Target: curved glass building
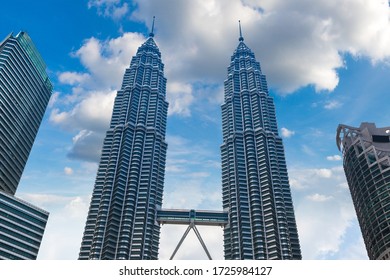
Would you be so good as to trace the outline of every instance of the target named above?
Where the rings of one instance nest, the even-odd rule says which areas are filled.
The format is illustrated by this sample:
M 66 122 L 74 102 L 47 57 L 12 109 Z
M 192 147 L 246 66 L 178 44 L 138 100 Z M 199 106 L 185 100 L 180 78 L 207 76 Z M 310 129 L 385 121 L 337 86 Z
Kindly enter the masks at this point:
M 132 59 L 130 66 L 125 72 L 121 89 L 117 92 L 110 127 L 107 132 L 103 146 L 100 164 L 98 170 L 80 252 L 79 259 L 158 259 L 160 227 L 156 220 L 157 209 L 161 209 L 167 145 L 165 138 L 168 104 L 166 100 L 166 79 L 163 72 L 164 66 L 161 59 L 161 55 L 151 33 L 149 38 L 142 45 Z
M 256 61 L 254 53 L 247 47 L 241 35 L 238 46 L 232 55 L 230 64 L 228 68 L 228 76 L 224 83 L 225 93 L 222 108 L 223 142 L 221 147 L 222 167 L 223 209 L 229 212 L 229 222 L 224 231 L 224 251 L 225 259 L 302 259 L 290 189 L 282 139 L 278 133 L 274 104 L 272 97 L 268 93 L 266 78 L 261 71 L 260 64 Z
M 354 205 L 361 230 L 367 251 L 370 259 L 390 259 L 390 157 L 390 127 L 377 128 L 374 123 L 362 123 L 358 128 L 341 124 L 338 126 L 336 139 L 338 148 L 343 152 L 343 164 L 345 173 Z

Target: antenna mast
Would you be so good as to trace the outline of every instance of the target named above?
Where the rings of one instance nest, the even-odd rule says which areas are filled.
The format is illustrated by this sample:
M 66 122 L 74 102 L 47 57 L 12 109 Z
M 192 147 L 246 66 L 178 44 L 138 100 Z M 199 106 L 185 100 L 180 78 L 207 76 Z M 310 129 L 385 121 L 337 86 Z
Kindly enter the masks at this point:
M 242 35 L 241 24 L 239 19 L 239 33 L 240 35 L 239 39 L 240 43 L 242 41 L 244 41 L 244 39 Z
M 153 19 L 151 31 L 149 35 L 150 37 L 154 37 L 154 28 L 155 20 L 155 16 L 153 16 Z

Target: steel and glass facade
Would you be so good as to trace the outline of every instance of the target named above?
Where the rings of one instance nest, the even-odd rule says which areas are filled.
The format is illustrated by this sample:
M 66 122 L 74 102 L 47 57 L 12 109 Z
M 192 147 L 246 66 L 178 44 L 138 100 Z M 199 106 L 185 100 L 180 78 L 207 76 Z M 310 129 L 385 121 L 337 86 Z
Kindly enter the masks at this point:
M 103 146 L 100 164 L 98 170 L 80 251 L 79 259 L 158 259 L 160 227 L 156 219 L 157 210 L 161 208 L 162 201 L 167 145 L 165 138 L 168 104 L 166 100 L 166 79 L 163 74 L 164 66 L 161 59 L 161 54 L 155 42 L 151 33 L 149 37 L 138 50 L 136 55 L 132 59 L 130 66 L 125 72 L 121 89 L 117 92 L 110 127 L 107 132 Z
M 16 36 L 8 35 L 0 44 L 0 259 L 36 259 L 48 217 L 49 213 L 15 197 L 15 193 L 32 147 L 52 92 L 52 86 L 46 71 L 46 65 L 27 32 L 20 32 Z
M 225 93 L 222 108 L 223 143 L 221 147 L 222 167 L 223 209 L 229 213 L 229 223 L 224 229 L 224 253 L 225 259 L 301 259 L 301 253 L 289 183 L 282 139 L 278 133 L 274 103 L 272 98 L 268 93 L 266 78 L 261 71 L 260 64 L 255 59 L 255 54 L 245 45 L 243 37 L 240 37 L 238 46 L 232 55 L 230 64 L 228 68 L 228 76 L 224 83 Z
M 45 70 L 46 67 L 44 62 L 27 33 L 21 31 L 17 36 L 9 35 L 4 41 L 0 43 L 0 190 L 13 195 L 16 190 L 42 119 L 52 91 L 52 86 Z
M 31 260 L 36 259 L 44 232 L 46 224 L 48 219 L 49 213 L 24 201 L 13 196 L 0 191 L 0 261 L 5 259 L 10 260 Z
M 390 149 L 390 127 L 378 128 L 372 123 L 362 123 L 359 128 L 340 124 L 338 127 L 336 139 L 339 148 L 343 154 L 343 165 L 352 198 L 363 237 L 368 254 L 370 259 L 390 259 Z

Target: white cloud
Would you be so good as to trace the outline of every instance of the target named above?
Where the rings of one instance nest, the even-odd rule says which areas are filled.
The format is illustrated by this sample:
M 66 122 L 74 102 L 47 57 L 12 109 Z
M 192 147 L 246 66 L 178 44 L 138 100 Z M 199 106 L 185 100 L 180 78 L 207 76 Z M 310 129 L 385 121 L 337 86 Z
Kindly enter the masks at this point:
M 50 213 L 41 245 L 38 256 L 38 259 L 45 260 L 62 260 L 66 259 L 73 260 L 77 259 L 77 253 L 79 250 L 81 242 L 83 229 L 85 225 L 85 221 L 89 205 L 90 197 L 56 195 L 20 193 L 19 196 L 31 203 L 44 209 Z
M 160 47 L 166 67 L 166 74 L 169 82 L 193 83 L 198 82 L 206 84 L 209 83 L 216 83 L 221 84 L 226 77 L 226 68 L 229 63 L 229 59 L 233 51 L 237 44 L 238 35 L 234 37 L 230 36 L 233 31 L 238 31 L 238 12 L 244 12 L 247 19 L 250 20 L 259 16 L 257 12 L 251 9 L 243 7 L 239 1 L 231 1 L 228 6 L 222 1 L 194 1 L 186 2 L 177 0 L 168 2 L 154 1 L 136 1 L 138 9 L 135 10 L 132 15 L 133 19 L 143 21 L 148 26 L 153 15 L 156 15 L 156 40 Z M 227 18 L 233 18 L 231 22 L 224 21 Z M 169 11 L 169 16 L 166 15 L 167 11 Z
M 342 160 L 342 157 L 339 155 L 335 155 L 331 156 L 327 156 L 326 159 L 329 161 L 338 161 Z
M 349 240 L 344 239 L 347 231 L 356 221 L 356 216 L 350 201 L 345 202 L 340 199 L 330 199 L 319 203 L 316 200 L 311 203 L 301 204 L 296 207 L 297 224 L 301 243 L 303 259 L 328 259 L 332 256 L 339 253 L 343 244 L 348 243 Z M 360 248 L 360 251 L 364 251 L 364 248 Z
M 290 187 L 296 190 L 304 189 L 306 187 L 300 182 L 302 181 L 298 180 L 295 178 L 290 177 L 289 180 Z
M 166 165 L 165 171 L 168 173 L 178 173 L 183 172 L 183 168 L 181 166 L 172 164 L 171 162 L 167 162 L 167 167 Z
M 295 134 L 295 131 L 290 130 L 286 128 L 282 127 L 281 129 L 281 133 L 283 137 L 288 138 L 289 138 Z
M 89 197 L 62 197 L 63 203 L 56 204 L 47 208 L 50 213 L 49 219 L 45 230 L 44 241 L 41 246 L 38 257 L 38 259 L 45 260 L 54 260 L 52 259 L 62 260 L 66 259 L 73 260 L 77 259 L 82 237 L 82 235 L 85 224 L 89 203 Z
M 88 8 L 92 8 L 93 7 L 97 8 L 98 14 L 106 17 L 110 17 L 114 19 L 114 20 L 118 20 L 122 18 L 129 12 L 129 8 L 127 3 L 121 0 L 90 0 L 88 3 Z
M 67 119 L 67 115 L 66 112 L 59 112 L 61 111 L 57 108 L 54 108 L 51 112 L 50 116 L 50 120 L 55 123 L 60 123 L 66 120 Z
M 318 90 L 333 90 L 339 82 L 337 69 L 345 67 L 342 55 L 348 53 L 357 56 L 366 56 L 374 62 L 390 59 L 390 25 L 388 21 L 388 5 L 384 1 L 356 0 L 331 1 L 319 0 L 314 4 L 307 0 L 294 0 L 287 3 L 281 0 L 251 1 L 230 1 L 228 5 L 222 0 L 196 0 L 188 2 L 173 0 L 168 2 L 154 1 L 142 1 L 136 0 L 137 7 L 132 14 L 133 19 L 142 20 L 148 27 L 153 14 L 157 19 L 157 28 L 156 37 L 166 59 L 168 80 L 172 77 L 188 82 L 209 80 L 215 82 L 221 82 L 225 77 L 230 55 L 238 42 L 238 30 L 237 21 L 241 18 L 245 41 L 252 49 L 261 63 L 270 85 L 287 93 L 304 86 L 312 85 Z
M 79 219 L 86 218 L 85 214 L 86 214 L 89 208 L 89 199 L 83 198 L 79 196 L 78 197 L 72 198 L 69 202 L 65 207 L 66 211 L 71 215 L 69 216 Z
M 306 196 L 307 198 L 308 199 L 315 202 L 323 202 L 334 198 L 332 196 L 328 196 L 316 193 L 316 194 Z
M 63 196 L 61 196 L 53 194 L 43 194 L 33 193 L 35 194 L 29 193 L 19 193 L 18 196 L 27 201 L 33 204 L 43 208 L 49 207 L 50 208 L 51 206 L 68 202 L 71 198 Z
M 107 89 L 118 90 L 121 83 L 125 69 L 129 66 L 131 58 L 136 52 L 139 46 L 144 42 L 145 38 L 141 34 L 128 32 L 121 35 L 120 37 L 102 41 L 93 37 L 85 40 L 81 48 L 74 52 L 73 56 L 79 59 L 83 66 L 87 69 L 88 73 L 87 74 L 91 76 L 91 79 L 86 79 L 91 81 L 85 85 L 91 88 L 97 87 L 100 90 Z
M 342 187 L 346 182 L 342 166 L 338 166 L 329 169 L 325 168 L 290 168 L 289 173 L 293 194 L 295 212 L 302 251 L 303 259 L 327 259 L 336 257 L 337 255 L 340 259 L 352 242 L 356 242 L 354 236 L 351 240 L 351 230 L 356 228 L 357 222 L 356 216 L 350 194 L 347 188 Z M 361 258 L 362 254 L 365 250 L 363 245 L 359 244 L 353 245 L 355 252 L 351 258 Z
M 90 75 L 86 73 L 67 72 L 63 72 L 59 74 L 58 78 L 61 83 L 66 84 L 73 85 L 77 84 L 84 83 L 89 79 L 90 79 Z
M 71 167 L 65 167 L 64 169 L 64 173 L 67 175 L 72 175 L 74 171 L 73 170 Z
M 82 129 L 87 129 L 100 132 L 104 132 L 108 127 L 111 117 L 113 105 L 116 94 L 114 91 L 108 92 L 97 92 L 91 91 L 84 94 L 85 95 L 81 100 L 76 102 L 72 108 L 68 111 L 55 108 L 51 111 L 50 117 L 50 121 L 61 126 L 70 131 L 76 131 Z
M 189 107 L 193 101 L 194 97 L 192 93 L 192 88 L 190 84 L 184 84 L 176 82 L 172 82 L 167 84 L 167 100 L 169 103 L 169 110 L 168 115 L 177 114 L 185 116 L 190 116 L 190 111 Z
M 345 178 L 342 166 L 341 167 L 325 168 L 312 168 L 300 169 L 290 168 L 289 173 L 290 179 L 289 179 L 291 187 L 297 190 L 307 189 L 311 189 L 315 186 L 320 185 L 320 182 L 326 182 L 326 179 L 330 181 L 335 180 L 339 182 L 338 184 L 345 182 Z
M 60 92 L 59 94 L 59 92 L 54 92 L 51 96 L 48 104 L 48 108 L 52 108 L 56 103 L 59 97 Z
M 321 169 L 316 169 L 314 170 L 315 174 L 319 176 L 319 177 L 326 178 L 330 178 L 332 175 L 332 170 L 330 169 L 323 168 Z
M 342 182 L 344 183 L 341 183 L 338 185 L 340 188 L 349 189 L 349 186 L 347 182 Z
M 338 101 L 334 100 L 332 101 L 328 101 L 324 106 L 325 109 L 330 110 L 336 109 L 341 107 L 342 105 L 343 104 Z
M 123 17 L 129 12 L 129 8 L 127 3 L 123 3 L 122 6 L 119 6 L 115 8 L 112 12 L 112 17 L 115 19 L 119 19 Z
M 109 92 L 99 92 L 91 91 L 85 93 L 83 98 L 79 98 L 75 99 L 74 106 L 67 111 L 56 108 L 53 109 L 50 114 L 50 121 L 55 124 L 59 125 L 69 131 L 78 133 L 73 138 L 73 146 L 72 146 L 69 154 L 71 157 L 90 161 L 97 161 L 99 157 L 102 143 L 111 118 L 114 99 L 116 95 L 115 91 Z
M 189 179 L 186 183 L 186 185 L 175 188 L 171 188 L 173 191 L 165 191 L 164 196 L 164 208 L 190 209 L 197 209 L 202 202 L 205 198 L 204 193 L 201 192 L 200 185 L 202 185 L 198 181 L 193 179 Z
M 201 172 L 195 172 L 189 173 L 189 177 L 198 178 L 205 178 L 210 177 L 211 174 L 208 172 L 204 172 L 205 171 Z

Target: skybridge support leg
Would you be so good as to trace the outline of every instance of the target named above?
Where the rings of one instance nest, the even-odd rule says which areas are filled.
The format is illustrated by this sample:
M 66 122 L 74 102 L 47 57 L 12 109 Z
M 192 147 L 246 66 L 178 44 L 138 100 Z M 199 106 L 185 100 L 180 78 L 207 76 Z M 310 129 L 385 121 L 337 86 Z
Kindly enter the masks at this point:
M 191 229 L 191 223 L 186 230 L 178 244 L 173 253 L 171 257 L 170 256 L 170 260 L 172 260 L 180 247 L 188 234 Z
M 202 246 L 210 261 L 211 260 L 212 260 L 211 256 L 200 234 L 200 233 L 196 227 L 194 223 L 192 227 L 195 233 L 198 238 L 198 239 Z
M 193 222 L 191 222 L 186 230 L 178 244 L 173 253 L 170 259 L 171 260 L 172 260 L 180 247 L 187 236 L 190 230 L 193 229 L 197 237 L 203 248 L 209 259 L 210 260 L 212 260 L 211 256 L 200 234 L 200 233 Z

